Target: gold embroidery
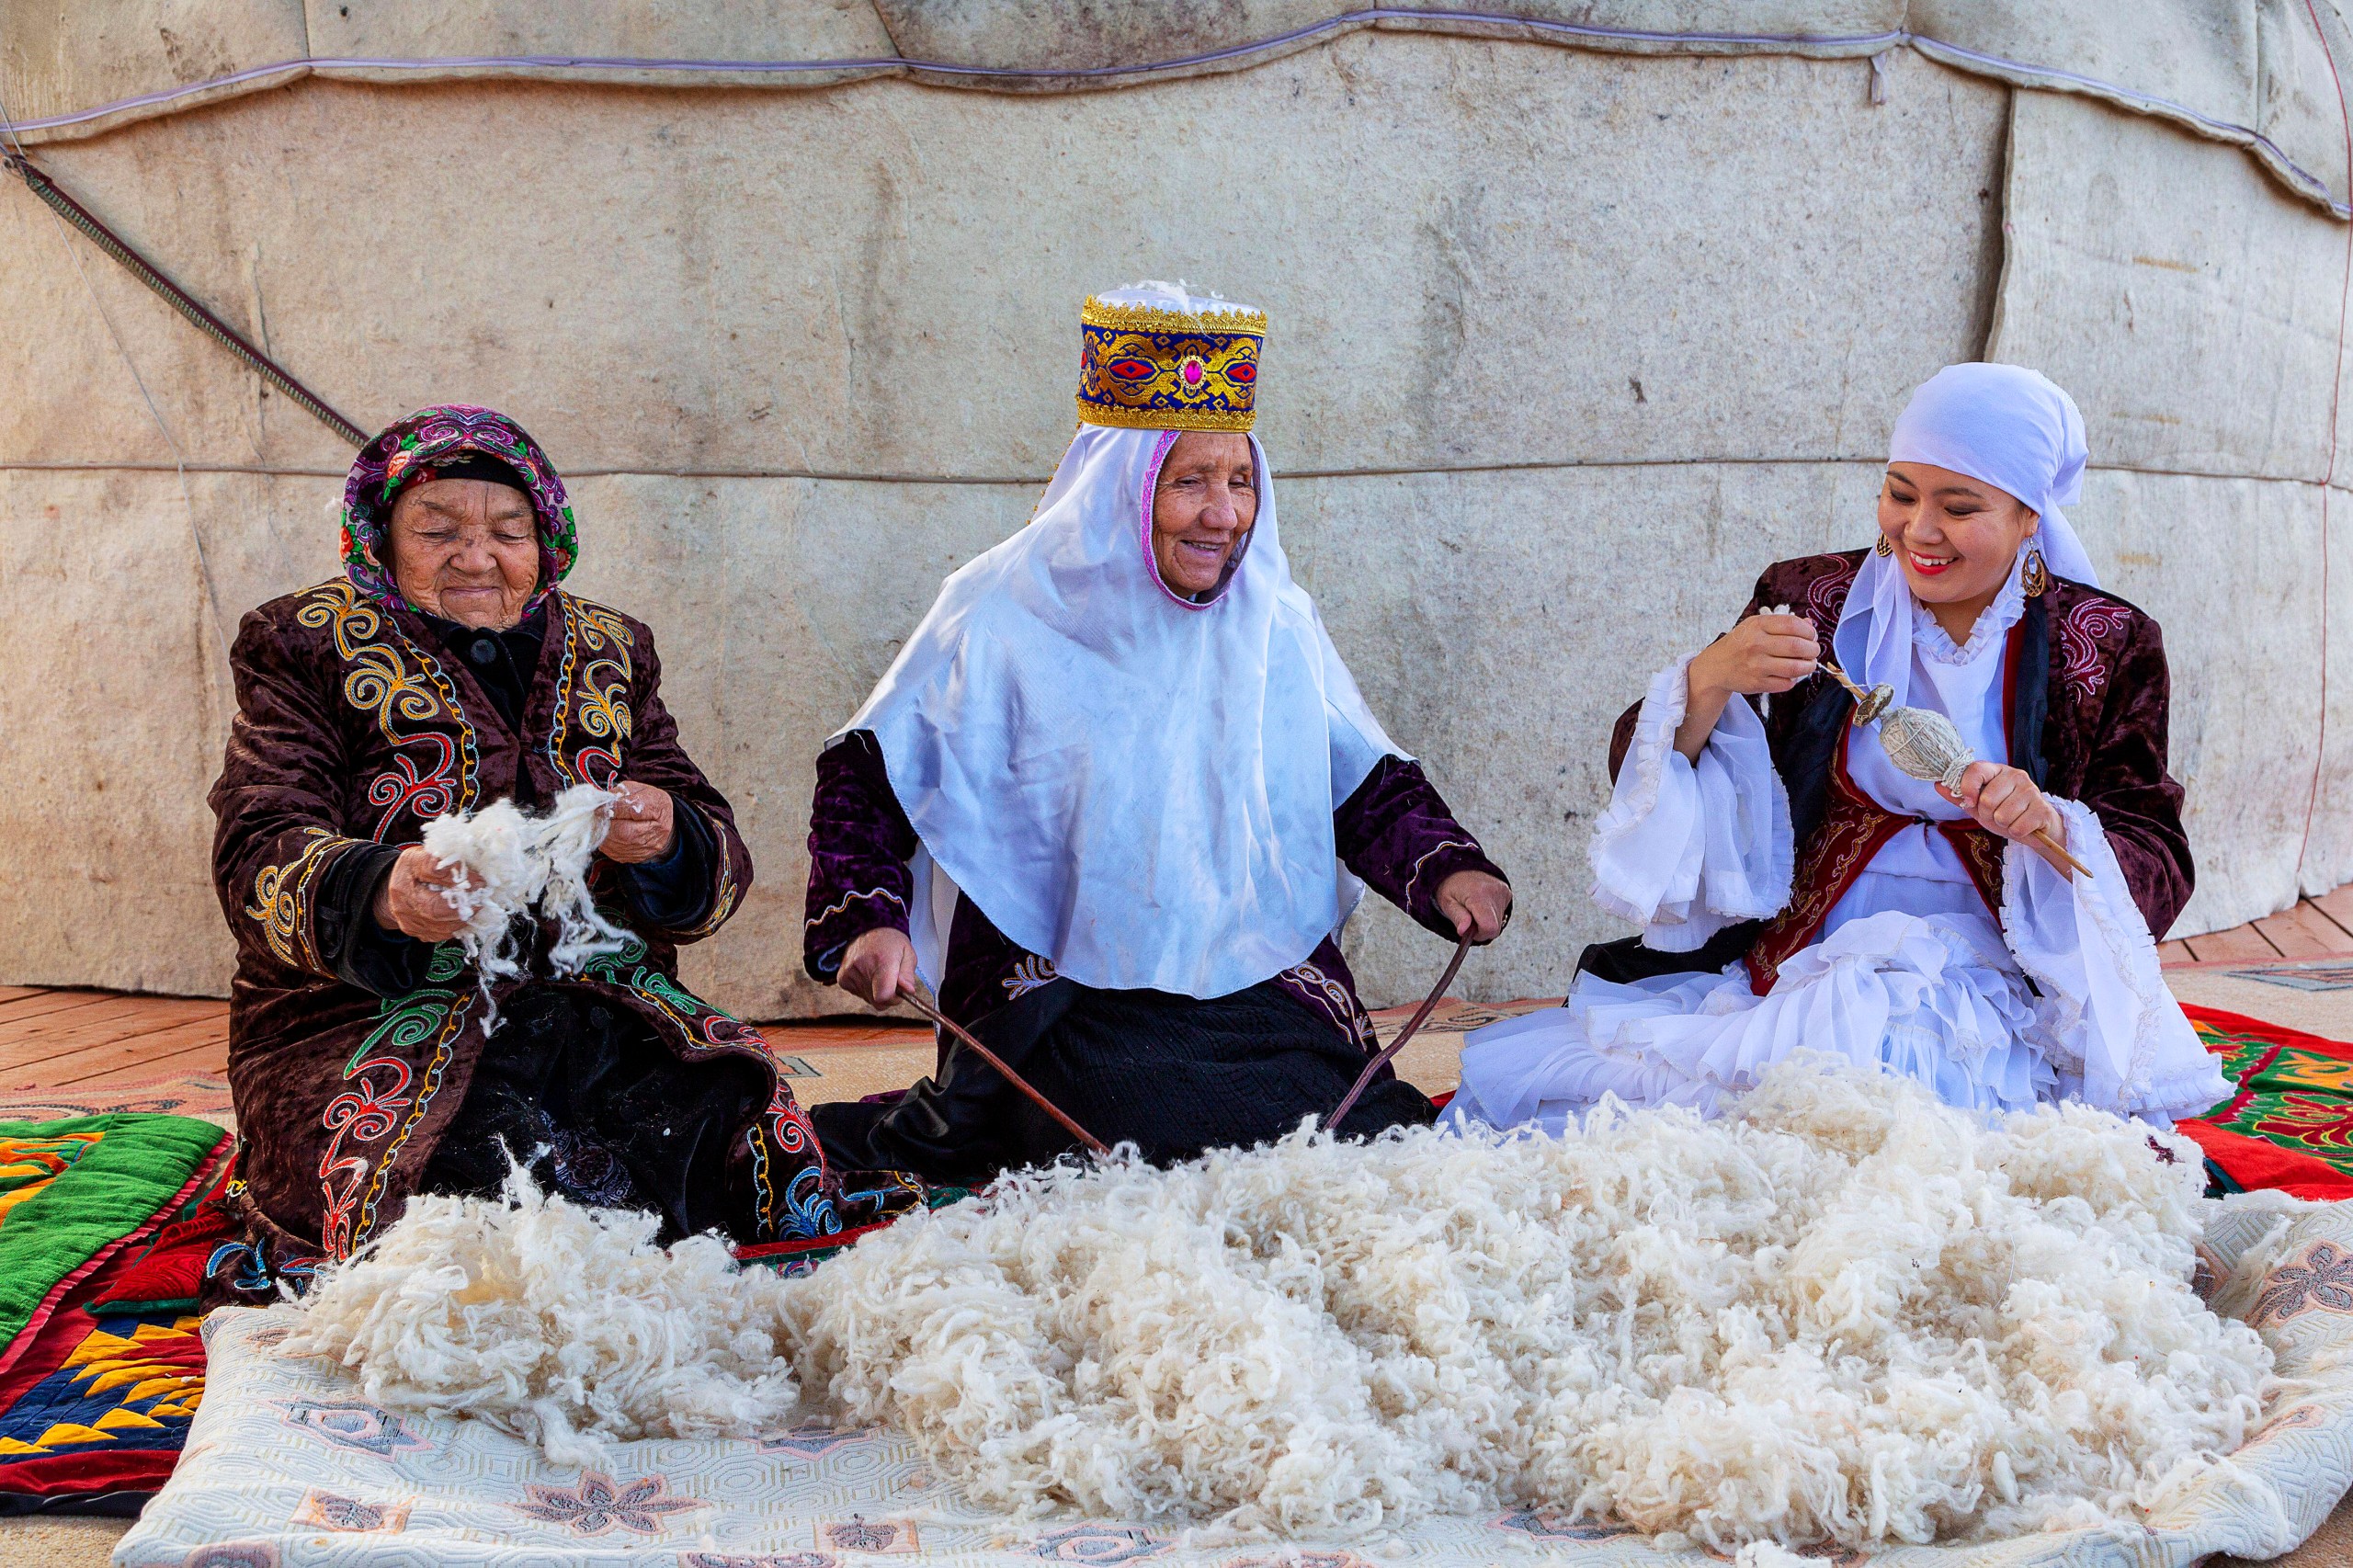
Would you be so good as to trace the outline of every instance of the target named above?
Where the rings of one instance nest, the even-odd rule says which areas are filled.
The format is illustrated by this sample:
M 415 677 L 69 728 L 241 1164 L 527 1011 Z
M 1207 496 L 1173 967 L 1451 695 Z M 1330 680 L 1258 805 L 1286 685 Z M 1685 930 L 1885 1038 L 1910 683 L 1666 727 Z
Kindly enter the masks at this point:
M 312 939 L 309 901 L 311 886 L 332 848 L 353 842 L 317 827 L 301 829 L 304 846 L 293 859 L 281 865 L 265 866 L 256 875 L 254 885 L 255 900 L 244 912 L 261 925 L 263 936 L 274 955 L 286 964 L 317 971 L 324 969 Z
M 427 721 L 439 711 L 439 702 L 427 682 L 407 673 L 396 653 L 380 643 L 358 648 L 350 657 L 354 666 L 346 676 L 344 690 L 347 700 L 361 711 L 372 713 L 385 740 L 398 746 L 403 738 L 394 725 L 395 717 L 413 722 Z
M 1247 432 L 1252 427 L 1259 358 L 1267 325 L 1263 312 L 1234 310 L 1191 313 L 1150 306 L 1107 303 L 1089 297 L 1082 308 L 1081 376 L 1076 403 L 1081 422 L 1119 426 Z
M 360 642 L 376 637 L 382 625 L 382 617 L 373 606 L 360 601 L 353 585 L 347 580 L 338 579 L 323 583 L 310 592 L 309 600 L 297 614 L 298 622 L 312 629 L 331 624 L 338 654 L 347 660 L 355 657 L 355 649 Z
M 717 822 L 710 822 L 709 825 L 719 848 L 720 859 L 718 891 L 710 912 L 699 924 L 676 933 L 683 939 L 697 939 L 715 932 L 731 915 L 740 895 L 741 882 L 737 875 L 730 836 Z M 678 801 L 677 810 L 697 810 L 685 802 Z
M 331 627 L 336 651 L 348 665 L 343 694 L 352 707 L 373 717 L 383 738 L 396 748 L 425 737 L 446 746 L 446 737 L 404 734 L 395 721 L 423 723 L 446 712 L 458 730 L 458 794 L 448 809 L 462 812 L 472 807 L 475 790 L 476 742 L 456 692 L 436 661 L 400 632 L 384 611 L 360 599 L 350 582 L 337 578 L 312 588 L 295 619 L 305 627 Z M 449 766 L 446 756 L 438 760 L 437 776 Z M 423 675 L 413 673 L 404 653 Z
M 622 746 L 633 731 L 633 714 L 627 701 L 633 678 L 633 636 L 620 616 L 604 607 L 561 593 L 554 597 L 563 611 L 565 645 L 557 677 L 553 722 L 548 744 L 550 759 L 560 776 L 573 781 L 606 782 L 620 774 Z M 567 767 L 563 744 L 574 722 L 590 740 L 608 744 L 579 747 Z M 586 766 L 592 757 L 601 765 L 597 778 L 589 779 Z M 582 661 L 582 649 L 597 656 Z

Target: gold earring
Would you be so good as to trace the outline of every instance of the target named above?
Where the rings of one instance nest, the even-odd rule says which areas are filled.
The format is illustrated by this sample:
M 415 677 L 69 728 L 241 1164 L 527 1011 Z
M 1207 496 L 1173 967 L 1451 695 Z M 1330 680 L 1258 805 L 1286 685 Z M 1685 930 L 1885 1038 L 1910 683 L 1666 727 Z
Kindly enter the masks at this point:
M 2050 578 L 2043 557 L 2038 548 L 2029 548 L 2021 570 L 2021 587 L 2026 597 L 2032 597 L 2042 596 L 2050 585 Z
M 1882 532 L 1877 539 L 1872 548 L 1875 554 L 1883 558 L 1892 556 L 1893 552 L 1893 546 L 1889 537 Z

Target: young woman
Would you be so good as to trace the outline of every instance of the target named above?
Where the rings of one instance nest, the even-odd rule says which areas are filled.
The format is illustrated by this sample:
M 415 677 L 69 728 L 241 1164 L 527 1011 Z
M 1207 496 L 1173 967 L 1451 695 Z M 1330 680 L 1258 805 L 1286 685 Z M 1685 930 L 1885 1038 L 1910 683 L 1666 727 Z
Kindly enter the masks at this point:
M 2105 592 L 2060 507 L 2075 500 L 2087 456 L 2080 415 L 2067 394 L 2035 371 L 1971 363 L 1945 369 L 1915 392 L 1893 430 L 1873 548 L 1774 563 L 1733 631 L 1658 675 L 1613 736 L 1614 795 L 1591 845 L 1597 903 L 1643 926 L 1641 937 L 1588 949 L 1563 1009 L 1495 1024 L 1470 1036 L 1454 1116 L 1495 1124 L 1558 1127 L 1604 1096 L 1708 1109 L 1793 1050 L 1809 1047 L 1919 1079 L 1949 1103 L 1995 1110 L 2066 1097 L 2158 1121 L 2205 1110 L 2229 1088 L 2160 979 L 2154 942 L 2188 900 L 2194 872 L 2165 757 L 2169 681 L 2157 623 Z M 1823 660 L 1952 722 L 1978 756 L 1954 789 L 1909 778 L 1893 764 Z

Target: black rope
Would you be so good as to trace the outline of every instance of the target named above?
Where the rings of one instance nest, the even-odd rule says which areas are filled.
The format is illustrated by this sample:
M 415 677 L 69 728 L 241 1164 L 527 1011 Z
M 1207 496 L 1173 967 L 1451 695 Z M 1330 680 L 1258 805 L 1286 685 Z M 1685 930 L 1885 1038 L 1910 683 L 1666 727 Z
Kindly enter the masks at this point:
M 369 436 L 161 272 L 59 187 L 19 152 L 8 151 L 0 157 L 41 200 L 192 324 L 311 415 L 357 449 L 368 443 Z

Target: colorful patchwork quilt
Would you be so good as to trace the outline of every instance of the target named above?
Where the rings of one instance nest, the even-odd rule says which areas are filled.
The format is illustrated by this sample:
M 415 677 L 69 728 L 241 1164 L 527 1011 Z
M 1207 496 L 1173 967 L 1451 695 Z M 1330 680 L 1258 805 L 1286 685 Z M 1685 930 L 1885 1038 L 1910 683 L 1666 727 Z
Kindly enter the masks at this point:
M 2300 1032 L 2226 1011 L 2192 1006 L 2185 1009 L 2210 1050 L 2224 1058 L 2223 1072 L 2237 1087 L 2235 1094 L 2202 1117 L 2181 1121 L 2177 1129 L 2199 1142 L 2226 1186 L 2241 1189 L 2279 1188 L 2299 1198 L 2330 1202 L 2353 1197 L 2353 1044 Z
M 204 1360 L 189 1299 L 115 1302 L 124 1284 L 152 1290 L 162 1237 L 180 1239 L 225 1167 L 231 1137 L 210 1123 L 174 1116 L 112 1114 L 37 1123 L 0 1121 L 0 1513 L 63 1507 L 130 1511 L 170 1474 L 201 1392 Z

